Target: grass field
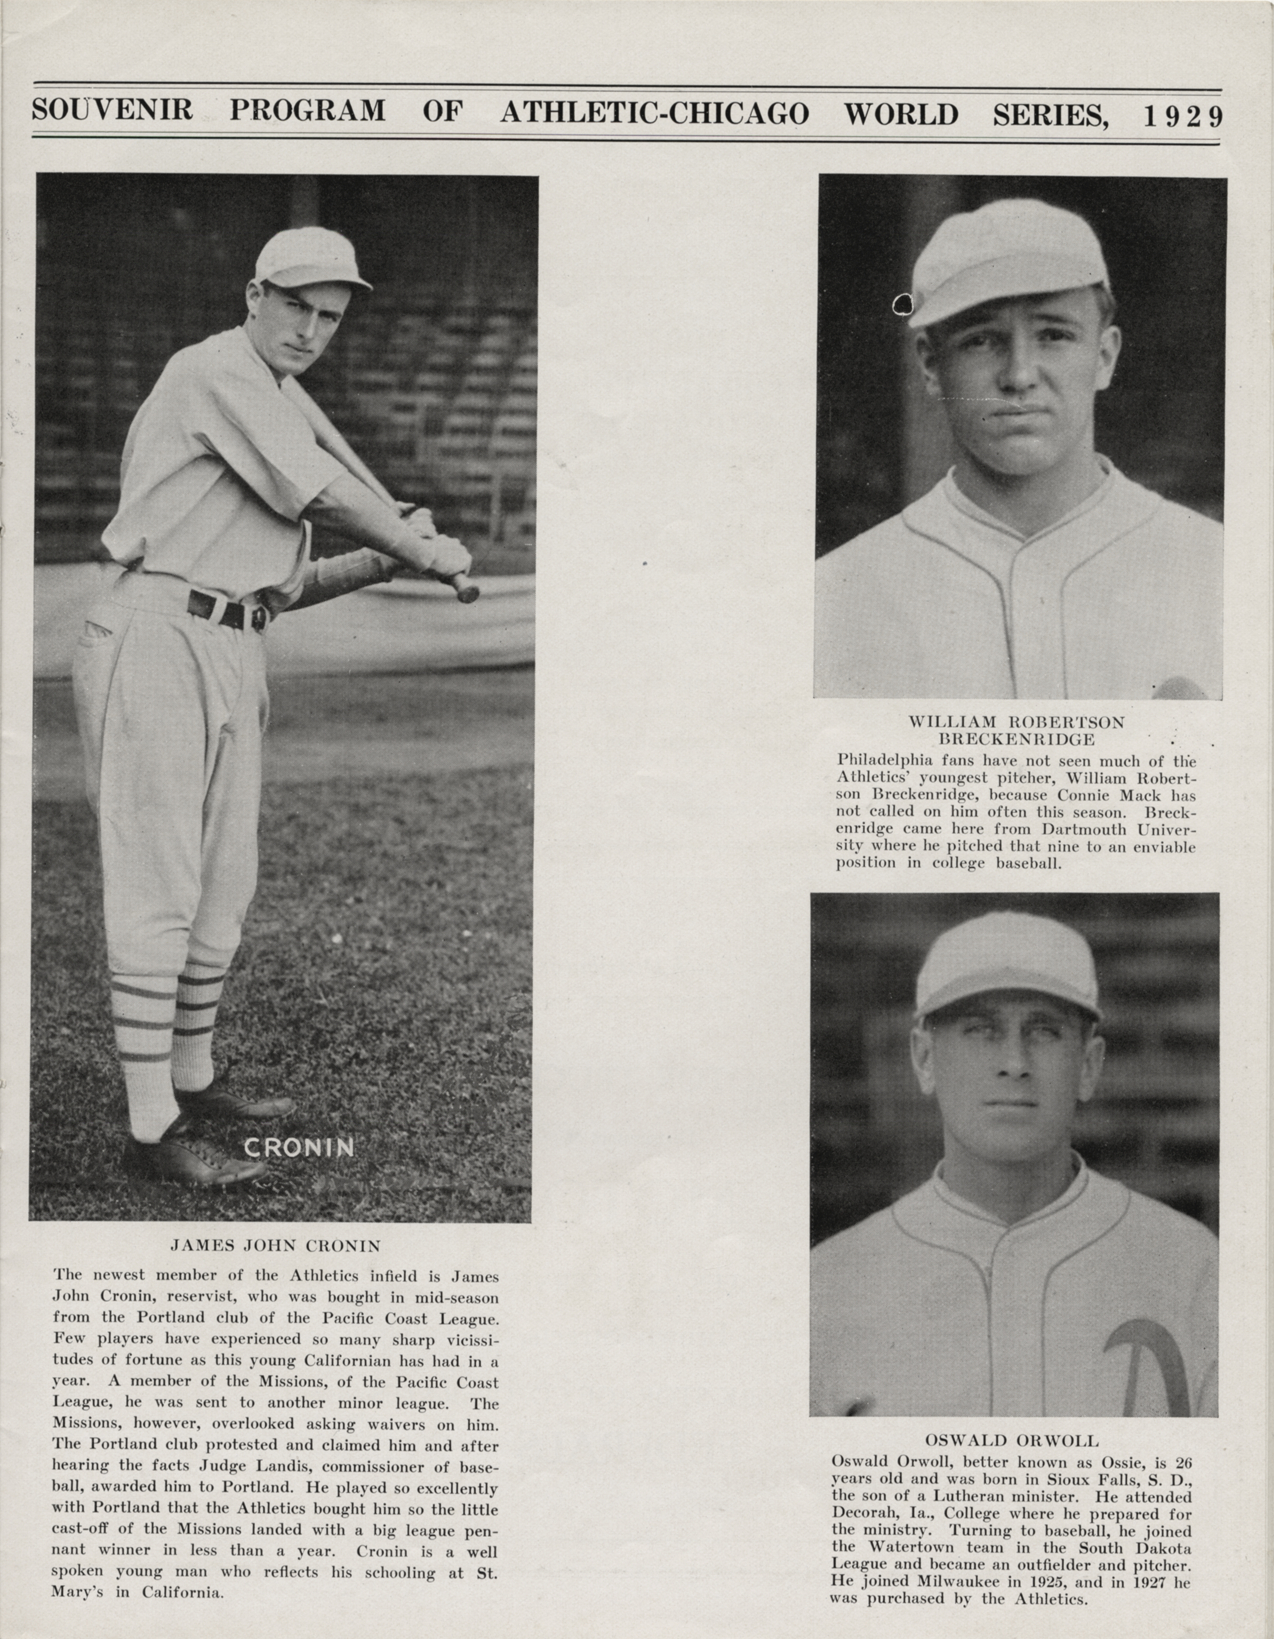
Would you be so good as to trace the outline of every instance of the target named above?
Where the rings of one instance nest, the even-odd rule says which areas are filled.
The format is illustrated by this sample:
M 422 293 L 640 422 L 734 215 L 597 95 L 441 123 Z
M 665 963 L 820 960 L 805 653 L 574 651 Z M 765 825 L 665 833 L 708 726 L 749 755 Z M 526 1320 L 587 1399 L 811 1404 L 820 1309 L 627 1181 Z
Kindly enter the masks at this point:
M 84 803 L 36 803 L 33 872 L 31 1218 L 58 1220 L 195 1220 L 337 1222 L 500 1222 L 530 1220 L 530 1093 L 531 803 L 529 767 L 267 785 L 261 819 L 261 882 L 218 1018 L 217 1066 L 233 1060 L 236 1084 L 297 1098 L 294 1116 L 231 1130 L 238 1136 L 332 1140 L 330 1155 L 278 1159 L 262 1182 L 233 1192 L 191 1190 L 137 1178 L 123 1171 L 126 1102 L 113 1048 L 94 825 Z M 335 1154 L 340 1139 L 353 1140 L 353 1156 Z

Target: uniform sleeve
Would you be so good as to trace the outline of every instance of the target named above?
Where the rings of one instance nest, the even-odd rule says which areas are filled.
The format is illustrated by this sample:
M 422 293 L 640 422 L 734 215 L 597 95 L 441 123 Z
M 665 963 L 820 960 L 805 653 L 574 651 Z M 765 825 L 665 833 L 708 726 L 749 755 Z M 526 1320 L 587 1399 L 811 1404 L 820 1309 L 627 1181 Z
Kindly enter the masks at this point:
M 312 531 L 309 522 L 303 522 L 304 537 L 303 546 L 291 573 L 284 582 L 263 592 L 262 597 L 273 618 L 295 606 L 303 593 L 306 579 L 312 564 Z
M 1217 1368 L 1215 1361 L 1200 1388 L 1195 1416 L 1216 1418 L 1218 1415 Z
M 192 379 L 187 389 L 196 400 L 191 423 L 194 439 L 220 458 L 266 506 L 290 521 L 298 521 L 305 507 L 345 469 L 332 457 L 320 449 L 309 426 L 298 409 L 280 392 L 264 369 L 259 371 L 246 359 L 240 368 L 237 359 Z
M 1195 1417 L 1216 1417 L 1218 1413 L 1218 1322 L 1219 1318 L 1218 1247 L 1213 1237 L 1208 1233 L 1200 1261 L 1200 1274 L 1195 1286 L 1191 1306 L 1192 1331 L 1197 1363 L 1194 1367 L 1193 1400 Z
M 846 1333 L 849 1316 L 847 1312 L 851 1301 L 847 1293 L 843 1237 L 837 1236 L 812 1249 L 810 1269 L 810 1416 L 842 1416 L 852 1414 L 851 1409 L 856 1403 L 852 1394 L 846 1392 L 845 1381 L 850 1369 L 846 1360 Z

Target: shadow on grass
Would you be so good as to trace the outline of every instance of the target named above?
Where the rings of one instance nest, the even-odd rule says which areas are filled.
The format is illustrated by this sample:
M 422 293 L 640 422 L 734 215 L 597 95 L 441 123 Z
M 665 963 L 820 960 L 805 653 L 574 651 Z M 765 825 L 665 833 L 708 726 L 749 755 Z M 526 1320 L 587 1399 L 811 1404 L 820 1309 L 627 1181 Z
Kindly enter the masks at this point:
M 267 787 L 262 805 L 260 884 L 218 1018 L 215 1059 L 234 1063 L 235 1084 L 248 1092 L 285 1093 L 297 1099 L 297 1113 L 280 1121 L 245 1124 L 227 1135 L 228 1146 L 253 1135 L 278 1154 L 262 1182 L 234 1192 L 191 1190 L 131 1176 L 123 1166 L 127 1108 L 113 1047 L 94 823 L 84 804 L 37 803 L 33 839 L 31 1219 L 52 1220 L 376 1222 L 527 1222 L 530 1216 L 531 802 L 529 770 L 520 769 Z

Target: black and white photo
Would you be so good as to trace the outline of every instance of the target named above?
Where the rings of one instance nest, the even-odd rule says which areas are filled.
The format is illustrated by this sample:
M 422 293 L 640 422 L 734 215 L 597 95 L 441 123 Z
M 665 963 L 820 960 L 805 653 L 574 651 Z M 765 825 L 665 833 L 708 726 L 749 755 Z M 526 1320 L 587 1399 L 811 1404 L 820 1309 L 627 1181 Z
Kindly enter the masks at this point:
M 1222 696 L 1222 478 L 1224 363 L 1225 184 L 1164 179 L 823 176 L 820 225 L 819 557 L 816 568 L 815 695 L 839 697 L 1218 700 Z
M 247 1216 L 518 1218 L 529 1193 L 529 793 L 534 497 L 536 183 L 533 179 L 55 175 L 40 178 L 36 647 L 39 709 L 34 938 L 32 1215 L 161 1217 L 218 1211 Z M 266 671 L 270 652 L 283 662 L 272 733 Z M 81 759 L 87 808 L 73 791 Z
M 815 1230 L 811 1283 L 811 1413 L 823 1416 L 1216 1417 L 1217 1409 L 1216 1079 L 1217 902 L 1206 895 L 1088 895 L 815 896 L 813 903 Z

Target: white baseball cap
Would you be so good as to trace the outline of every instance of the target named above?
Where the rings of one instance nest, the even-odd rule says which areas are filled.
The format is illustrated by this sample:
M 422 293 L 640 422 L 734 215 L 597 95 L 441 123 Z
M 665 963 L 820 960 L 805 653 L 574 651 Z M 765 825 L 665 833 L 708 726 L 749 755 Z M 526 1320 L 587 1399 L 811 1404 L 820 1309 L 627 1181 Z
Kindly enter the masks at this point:
M 293 289 L 310 284 L 341 283 L 359 286 L 370 291 L 373 287 L 359 275 L 353 245 L 339 233 L 321 227 L 311 226 L 280 231 L 272 237 L 261 250 L 256 263 L 255 277 L 258 282 L 267 281 L 284 289 Z
M 912 309 L 908 328 L 921 329 L 988 301 L 1097 285 L 1110 289 L 1109 277 L 1099 241 L 1090 225 L 1077 214 L 1035 199 L 1001 199 L 972 212 L 950 216 L 940 225 L 917 260 L 913 274 Z
M 1086 940 L 1072 928 L 1048 918 L 1017 912 L 993 912 L 945 931 L 932 944 L 917 980 L 916 1015 L 919 1019 L 970 996 L 998 990 L 1033 990 L 1065 1001 L 1100 1019 L 1097 980 L 1092 952 Z

